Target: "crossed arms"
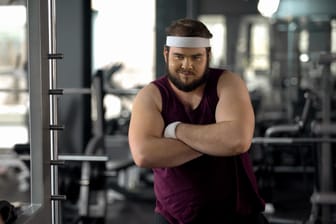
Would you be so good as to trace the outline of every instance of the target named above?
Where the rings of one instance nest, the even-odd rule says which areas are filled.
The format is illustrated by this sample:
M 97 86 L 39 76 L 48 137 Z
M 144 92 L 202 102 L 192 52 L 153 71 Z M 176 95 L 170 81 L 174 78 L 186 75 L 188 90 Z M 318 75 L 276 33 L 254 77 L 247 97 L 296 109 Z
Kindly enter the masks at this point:
M 219 80 L 217 88 L 219 99 L 216 109 L 216 123 L 207 125 L 198 125 L 182 123 L 178 125 L 175 131 L 176 139 L 162 137 L 165 128 L 161 113 L 162 105 L 160 92 L 154 84 L 150 84 L 142 89 L 135 98 L 133 105 L 132 114 L 129 131 L 129 142 L 132 155 L 135 162 L 138 166 L 150 168 L 161 167 L 174 167 L 185 163 L 206 154 L 214 156 L 230 156 L 240 154 L 246 152 L 249 148 L 252 140 L 254 129 L 254 115 L 253 110 L 248 92 L 244 82 L 235 74 L 226 72 Z

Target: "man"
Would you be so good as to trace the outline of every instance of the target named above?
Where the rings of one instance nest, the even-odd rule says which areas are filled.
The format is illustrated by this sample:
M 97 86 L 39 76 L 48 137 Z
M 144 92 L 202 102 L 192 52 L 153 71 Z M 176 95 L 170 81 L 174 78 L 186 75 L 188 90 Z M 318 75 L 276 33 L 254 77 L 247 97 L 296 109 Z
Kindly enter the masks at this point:
M 192 223 L 231 224 L 244 223 L 249 224 L 266 222 L 260 213 L 264 208 L 264 202 L 259 196 L 255 179 L 247 152 L 250 147 L 254 130 L 254 115 L 247 88 L 239 76 L 226 70 L 208 68 L 211 51 L 209 39 L 213 36 L 204 24 L 199 21 L 190 19 L 181 19 L 172 23 L 166 30 L 167 38 L 163 53 L 167 67 L 167 75 L 161 77 L 144 87 L 137 95 L 134 101 L 129 131 L 129 140 L 131 152 L 135 163 L 141 167 L 152 168 L 154 173 L 154 189 L 156 197 L 156 223 L 186 224 Z
M 0 224 L 10 224 L 14 223 L 17 218 L 17 213 L 14 206 L 6 200 L 0 200 Z

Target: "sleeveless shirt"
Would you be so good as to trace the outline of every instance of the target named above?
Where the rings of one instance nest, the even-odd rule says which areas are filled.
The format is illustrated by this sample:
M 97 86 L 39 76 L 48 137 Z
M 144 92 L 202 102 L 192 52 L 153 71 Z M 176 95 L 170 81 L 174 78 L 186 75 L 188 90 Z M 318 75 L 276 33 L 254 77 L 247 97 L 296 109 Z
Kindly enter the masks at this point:
M 233 222 L 232 218 L 236 215 L 246 215 L 264 210 L 264 203 L 258 193 L 257 185 L 251 163 L 248 154 L 246 153 L 237 156 L 219 157 L 205 155 L 179 166 L 170 168 L 154 168 L 154 190 L 156 198 L 156 204 L 155 211 L 159 213 L 167 219 L 171 224 L 202 223 L 219 223 L 223 224 Z M 198 106 L 193 110 L 186 110 L 171 88 L 167 75 L 159 78 L 153 82 L 158 88 L 161 94 L 162 102 L 162 116 L 164 120 L 165 126 L 174 121 L 180 121 L 184 123 L 197 124 L 208 124 L 215 123 L 215 111 L 218 100 L 217 87 L 217 83 L 224 70 L 218 69 L 210 69 L 203 96 Z

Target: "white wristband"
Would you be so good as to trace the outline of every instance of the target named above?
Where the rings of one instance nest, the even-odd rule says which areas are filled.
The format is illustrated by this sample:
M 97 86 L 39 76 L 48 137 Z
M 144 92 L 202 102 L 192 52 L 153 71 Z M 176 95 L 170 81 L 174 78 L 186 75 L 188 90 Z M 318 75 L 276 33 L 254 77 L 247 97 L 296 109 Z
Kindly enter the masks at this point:
M 171 123 L 168 125 L 166 127 L 164 131 L 164 137 L 168 138 L 172 138 L 176 139 L 175 130 L 176 132 L 176 127 L 181 123 L 180 121 L 176 121 L 176 122 Z

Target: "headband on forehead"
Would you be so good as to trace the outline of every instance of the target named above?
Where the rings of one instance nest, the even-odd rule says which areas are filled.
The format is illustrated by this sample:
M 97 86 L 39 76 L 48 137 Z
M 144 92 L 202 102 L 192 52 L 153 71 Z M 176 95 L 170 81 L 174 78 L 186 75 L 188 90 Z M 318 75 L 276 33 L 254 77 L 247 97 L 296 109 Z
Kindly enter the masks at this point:
M 208 38 L 196 37 L 189 37 L 171 36 L 167 36 L 166 42 L 166 46 L 172 47 L 191 48 L 195 48 L 210 47 L 210 41 Z

